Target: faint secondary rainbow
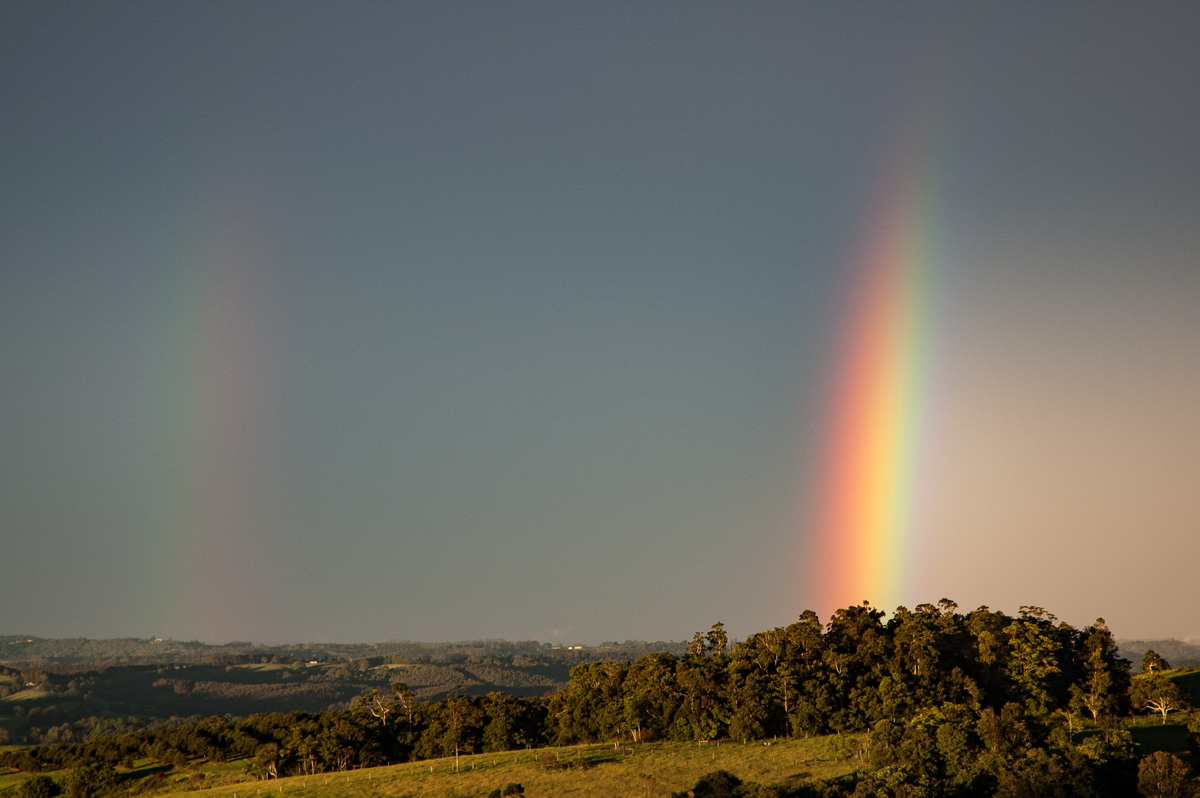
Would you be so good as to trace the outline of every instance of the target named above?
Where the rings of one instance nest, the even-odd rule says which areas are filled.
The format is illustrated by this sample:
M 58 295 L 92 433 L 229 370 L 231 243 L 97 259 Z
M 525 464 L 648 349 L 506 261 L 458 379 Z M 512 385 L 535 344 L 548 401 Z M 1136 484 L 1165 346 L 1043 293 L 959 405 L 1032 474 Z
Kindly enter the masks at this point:
M 157 454 L 150 479 L 155 494 L 158 540 L 153 559 L 153 592 L 146 597 L 159 608 L 161 628 L 154 633 L 217 642 L 231 630 L 251 626 L 263 612 L 263 595 L 271 581 L 264 564 L 270 563 L 271 511 L 263 495 L 272 389 L 271 380 L 268 278 L 274 258 L 247 189 L 213 197 L 205 195 L 188 207 L 187 227 L 179 236 L 165 270 L 158 349 L 160 394 L 153 423 Z
M 905 595 L 904 579 L 916 563 L 911 562 L 925 411 L 932 302 L 934 180 L 926 160 L 908 149 L 881 182 L 850 264 L 848 300 L 840 320 L 833 386 L 825 416 L 825 434 L 817 509 L 817 544 L 811 571 L 818 581 L 817 606 L 821 614 L 865 601 L 890 612 Z

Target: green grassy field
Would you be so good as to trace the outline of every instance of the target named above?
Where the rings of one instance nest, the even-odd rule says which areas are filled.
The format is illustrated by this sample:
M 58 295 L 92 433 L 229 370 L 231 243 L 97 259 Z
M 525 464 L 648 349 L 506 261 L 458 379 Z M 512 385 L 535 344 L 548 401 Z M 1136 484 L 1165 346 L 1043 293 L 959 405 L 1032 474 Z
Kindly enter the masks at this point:
M 231 763 L 220 768 L 205 768 L 200 783 L 204 795 L 216 798 L 249 798 L 253 796 L 288 795 L 297 798 L 332 798 L 336 796 L 456 798 L 480 798 L 511 783 L 521 783 L 527 797 L 574 796 L 578 798 L 647 798 L 669 796 L 672 792 L 690 789 L 703 774 L 723 768 L 742 779 L 767 784 L 793 783 L 840 776 L 853 771 L 853 761 L 845 755 L 837 737 L 800 740 L 743 744 L 650 743 L 634 746 L 595 745 L 478 755 L 426 761 L 350 772 L 321 774 L 266 781 L 236 781 L 245 778 L 241 763 Z M 164 778 L 162 796 L 195 796 L 198 784 L 183 773 L 176 772 Z
M 28 701 L 38 701 L 49 697 L 53 694 L 37 688 L 27 688 L 0 699 L 0 702 L 17 703 Z
M 1144 756 L 1156 751 L 1166 751 L 1188 758 L 1189 747 L 1188 742 L 1189 733 L 1188 724 L 1200 716 L 1200 709 L 1184 712 L 1171 713 L 1165 724 L 1158 714 L 1142 714 L 1126 720 L 1126 726 L 1130 731 L 1137 746 L 1139 756 Z
M 1200 706 L 1200 669 L 1196 668 L 1177 668 L 1167 672 L 1168 677 L 1172 679 L 1177 684 L 1189 694 L 1193 706 Z

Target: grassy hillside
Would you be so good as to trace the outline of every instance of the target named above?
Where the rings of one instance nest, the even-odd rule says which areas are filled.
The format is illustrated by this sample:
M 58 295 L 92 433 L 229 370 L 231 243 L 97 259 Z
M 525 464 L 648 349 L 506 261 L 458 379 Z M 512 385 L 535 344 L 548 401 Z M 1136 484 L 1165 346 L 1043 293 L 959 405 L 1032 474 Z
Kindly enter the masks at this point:
M 839 776 L 853 771 L 853 762 L 843 752 L 838 736 L 776 742 L 741 744 L 652 743 L 633 746 L 596 745 L 461 757 L 457 763 L 451 758 L 357 771 L 216 786 L 204 790 L 203 795 L 224 798 L 279 794 L 310 798 L 331 798 L 335 796 L 452 798 L 481 797 L 512 782 L 522 784 L 526 796 L 575 796 L 579 798 L 616 798 L 620 796 L 663 796 L 692 787 L 702 775 L 722 768 L 745 780 L 768 784 L 792 783 Z M 195 795 L 195 785 L 188 781 L 170 796 Z M 209 781 L 219 781 L 223 776 L 215 772 Z
M 743 744 L 650 743 L 632 746 L 595 745 L 488 754 L 425 761 L 342 773 L 327 773 L 265 781 L 246 781 L 243 762 L 186 770 L 165 771 L 146 763 L 129 775 L 143 778 L 158 770 L 158 787 L 138 794 L 169 797 L 202 795 L 213 798 L 247 798 L 251 796 L 286 795 L 297 798 L 374 797 L 480 798 L 511 783 L 520 783 L 529 798 L 567 796 L 579 798 L 660 797 L 691 788 L 702 775 L 722 768 L 742 779 L 763 784 L 788 784 L 840 776 L 855 769 L 843 738 L 830 737 Z M 0 795 L 10 794 L 26 775 L 0 772 Z M 65 773 L 47 774 L 61 782 Z

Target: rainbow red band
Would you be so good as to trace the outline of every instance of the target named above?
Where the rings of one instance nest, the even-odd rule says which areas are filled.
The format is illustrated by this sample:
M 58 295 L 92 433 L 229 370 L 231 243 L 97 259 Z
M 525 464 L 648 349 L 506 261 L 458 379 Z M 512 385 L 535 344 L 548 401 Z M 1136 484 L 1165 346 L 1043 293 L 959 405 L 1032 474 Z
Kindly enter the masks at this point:
M 825 441 L 815 522 L 817 544 L 811 570 L 818 583 L 816 607 L 825 618 L 836 609 L 867 601 L 888 611 L 905 599 L 904 575 L 910 572 L 915 517 L 929 328 L 933 258 L 926 232 L 930 226 L 928 172 L 918 158 L 904 158 L 885 184 L 851 264 L 852 282 L 838 338 L 833 388 L 826 414 Z

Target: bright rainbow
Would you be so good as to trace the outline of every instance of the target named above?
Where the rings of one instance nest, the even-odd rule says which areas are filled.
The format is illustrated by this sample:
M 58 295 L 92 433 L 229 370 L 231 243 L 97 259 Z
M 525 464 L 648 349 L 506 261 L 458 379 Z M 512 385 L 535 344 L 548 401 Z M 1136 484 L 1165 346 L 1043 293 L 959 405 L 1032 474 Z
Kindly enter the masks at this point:
M 873 606 L 890 611 L 907 595 L 902 579 L 911 569 L 919 464 L 931 307 L 933 255 L 930 244 L 932 196 L 931 175 L 920 157 L 898 158 L 898 167 L 885 178 L 850 268 L 852 275 L 848 306 L 841 319 L 832 394 L 826 417 L 826 438 L 817 508 L 817 545 L 810 573 L 816 574 L 818 612 L 826 617 L 836 609 L 869 601 Z

